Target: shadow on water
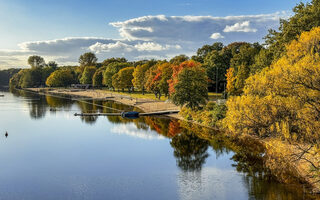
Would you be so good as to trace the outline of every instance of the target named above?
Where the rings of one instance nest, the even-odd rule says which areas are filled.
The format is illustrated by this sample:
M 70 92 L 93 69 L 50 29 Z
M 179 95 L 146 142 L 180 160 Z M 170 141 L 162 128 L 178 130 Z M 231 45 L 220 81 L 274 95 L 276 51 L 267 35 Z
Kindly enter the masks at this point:
M 176 160 L 176 164 L 182 173 L 179 176 L 180 181 L 185 184 L 186 182 L 193 187 L 199 186 L 205 177 L 202 174 L 203 168 L 209 155 L 208 150 L 213 150 L 217 158 L 231 154 L 230 158 L 233 162 L 232 167 L 242 175 L 243 182 L 247 189 L 248 193 L 249 199 L 265 200 L 284 199 L 319 199 L 319 197 L 305 194 L 302 185 L 296 184 L 290 185 L 286 185 L 278 183 L 268 169 L 265 168 L 264 161 L 264 147 L 253 140 L 246 140 L 234 141 L 226 137 L 224 134 L 192 124 L 174 119 L 159 117 L 143 117 L 131 120 L 123 118 L 119 116 L 108 116 L 107 118 L 111 123 L 118 124 L 134 124 L 137 129 L 155 131 L 160 135 L 170 139 L 170 144 L 173 149 L 173 155 Z M 33 94 L 25 91 L 12 91 L 15 96 L 28 99 L 29 112 L 32 119 L 42 119 L 52 107 L 51 112 L 56 112 L 60 110 L 70 111 L 74 107 L 84 113 L 111 112 L 118 112 L 115 110 L 131 110 L 140 111 L 136 108 L 132 107 L 110 101 L 98 101 L 94 100 L 76 101 L 69 98 L 63 98 Z M 89 124 L 94 124 L 98 117 L 81 117 L 83 122 Z

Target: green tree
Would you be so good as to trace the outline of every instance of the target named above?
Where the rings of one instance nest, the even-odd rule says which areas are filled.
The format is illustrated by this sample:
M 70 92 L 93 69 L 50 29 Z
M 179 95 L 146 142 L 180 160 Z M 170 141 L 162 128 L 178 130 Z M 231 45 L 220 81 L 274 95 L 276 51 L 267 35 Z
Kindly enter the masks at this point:
M 42 71 L 40 67 L 34 67 L 36 68 L 27 69 L 21 78 L 20 82 L 20 86 L 23 88 L 28 88 L 37 87 L 41 85 L 42 85 Z
M 235 78 L 234 83 L 235 92 L 231 95 L 236 95 L 241 94 L 244 87 L 245 80 L 249 77 L 251 73 L 251 69 L 252 69 L 255 63 L 255 58 L 259 53 L 262 48 L 262 46 L 257 43 L 251 44 L 247 43 L 243 43 L 239 48 L 239 49 L 238 53 L 234 54 L 230 62 L 230 67 L 234 69 L 233 72 Z
M 273 30 L 269 30 L 269 34 L 265 37 L 266 43 L 269 47 L 270 50 L 273 54 L 274 60 L 276 60 L 285 54 L 286 50 L 285 45 L 291 41 L 297 38 L 302 32 L 306 31 L 310 31 L 312 28 L 320 26 L 320 0 L 313 0 L 309 3 L 304 4 L 302 2 L 293 8 L 294 15 L 287 20 L 283 19 L 280 20 L 280 24 L 279 31 Z
M 183 54 L 179 55 L 174 57 L 169 61 L 171 64 L 178 65 L 185 61 L 189 60 L 189 57 Z
M 177 166 L 184 171 L 197 171 L 201 170 L 202 167 L 206 160 L 209 156 L 207 150 L 209 146 L 209 142 L 196 136 L 196 134 L 190 131 L 185 133 L 175 135 L 172 139 L 170 143 L 174 150 L 174 157 L 176 158 Z
M 54 61 L 49 61 L 47 65 L 47 66 L 51 68 L 56 69 L 58 68 L 58 64 Z
M 94 73 L 95 75 L 96 70 L 97 70 L 95 66 L 87 66 L 86 68 L 85 66 L 84 72 L 83 72 L 81 77 L 80 79 L 80 83 L 83 84 L 92 84 L 92 80 Z
M 147 81 L 147 79 L 145 75 L 146 71 L 152 67 L 146 63 L 146 64 L 136 66 L 133 73 L 133 78 L 132 82 L 134 86 L 135 87 L 140 90 L 141 90 L 143 95 L 144 95 L 145 91 L 145 85 Z
M 103 78 L 103 83 L 108 87 L 112 87 L 113 89 L 115 88 L 113 84 L 113 75 L 114 75 L 119 72 L 119 70 L 130 66 L 130 64 L 128 63 L 120 63 L 114 62 L 106 66 L 106 70 L 104 71 Z
M 33 68 L 40 67 L 44 67 L 46 65 L 45 62 L 45 61 L 41 56 L 33 55 L 34 56 L 29 56 L 28 60 L 28 64 Z
M 102 87 L 103 85 L 103 76 L 104 70 L 102 70 L 98 69 L 93 76 L 93 86 L 98 87 Z
M 210 45 L 205 45 L 197 50 L 197 54 L 196 56 L 192 56 L 192 60 L 194 60 L 198 62 L 203 63 L 205 58 L 210 52 L 214 50 L 219 51 L 221 51 L 222 50 L 224 46 L 223 43 L 219 42 L 217 42 Z
M 254 64 L 251 66 L 250 71 L 250 72 L 252 75 L 262 71 L 264 68 L 268 67 L 272 64 L 273 58 L 273 53 L 268 49 L 261 49 L 259 53 L 255 56 L 254 60 Z
M 11 88 L 21 88 L 21 83 L 22 77 L 23 77 L 25 73 L 28 69 L 21 69 L 20 71 L 12 76 L 9 82 L 10 89 Z
M 181 70 L 178 76 L 177 82 L 174 87 L 175 91 L 171 96 L 172 99 L 175 104 L 181 106 L 185 105 L 190 108 L 193 109 L 197 108 L 201 105 L 205 104 L 208 98 L 207 77 L 205 71 L 202 67 L 189 67 Z
M 112 86 L 115 90 L 115 88 L 118 89 L 118 93 L 120 88 L 119 74 L 117 73 L 113 75 L 111 81 L 112 79 Z
M 57 70 L 52 73 L 47 79 L 46 81 L 46 85 L 50 87 L 65 87 L 69 86 L 74 83 L 76 83 L 76 80 L 75 75 L 73 71 L 69 69 L 60 69 L 62 70 Z
M 126 63 L 127 61 L 127 59 L 123 57 L 121 58 L 116 58 L 112 57 L 112 58 L 105 59 L 102 63 L 103 66 L 107 66 L 112 63 Z
M 16 69 L 12 68 L 13 69 L 1 70 L 0 71 L 0 87 L 3 86 L 8 86 L 9 84 L 10 79 L 17 73 L 21 70 L 20 69 Z
M 82 54 L 79 58 L 79 62 L 80 66 L 95 66 L 97 64 L 97 60 L 99 59 L 97 59 L 95 54 L 91 52 L 89 52 Z
M 207 72 L 209 88 L 217 92 L 219 92 L 224 90 L 224 85 L 226 82 L 226 76 L 225 78 L 226 70 L 230 67 L 230 63 L 231 57 L 228 51 L 224 48 L 224 49 L 220 51 L 214 50 L 207 54 L 207 55 L 204 60 L 204 64 L 203 67 L 205 67 Z
M 129 89 L 133 87 L 133 86 L 132 82 L 133 78 L 134 67 L 128 67 L 121 69 L 118 73 L 118 88 L 122 89 L 127 88 L 130 93 L 131 90 Z

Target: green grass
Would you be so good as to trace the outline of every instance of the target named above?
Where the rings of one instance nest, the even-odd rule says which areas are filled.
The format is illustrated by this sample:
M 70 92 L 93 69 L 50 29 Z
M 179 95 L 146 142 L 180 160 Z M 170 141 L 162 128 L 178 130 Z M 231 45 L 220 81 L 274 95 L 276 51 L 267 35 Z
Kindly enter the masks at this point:
M 105 92 L 115 94 L 127 96 L 129 96 L 133 98 L 148 99 L 158 100 L 160 99 L 156 98 L 154 94 L 152 93 L 145 93 L 143 96 L 141 91 L 136 91 L 132 93 L 126 92 L 119 92 L 108 90 L 104 90 Z M 222 98 L 222 93 L 220 93 L 208 92 L 209 100 L 209 101 L 213 101 Z M 168 98 L 162 95 L 160 100 L 163 101 L 167 100 Z
M 145 93 L 143 96 L 142 92 L 138 91 L 132 92 L 134 93 L 124 92 L 116 92 L 108 90 L 104 90 L 105 92 L 119 95 L 129 96 L 133 98 L 148 99 L 158 100 L 160 99 L 156 98 L 154 94 L 152 93 Z M 161 96 L 161 99 L 159 100 L 164 101 L 168 99 L 168 98 L 164 96 Z

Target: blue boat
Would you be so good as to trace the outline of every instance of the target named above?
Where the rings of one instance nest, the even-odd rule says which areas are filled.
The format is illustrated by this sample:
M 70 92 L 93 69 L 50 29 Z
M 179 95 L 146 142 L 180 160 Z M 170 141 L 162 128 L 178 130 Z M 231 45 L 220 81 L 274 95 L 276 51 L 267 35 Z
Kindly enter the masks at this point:
M 131 112 L 122 112 L 121 115 L 123 118 L 134 119 L 139 118 L 139 112 L 133 111 L 129 111 Z

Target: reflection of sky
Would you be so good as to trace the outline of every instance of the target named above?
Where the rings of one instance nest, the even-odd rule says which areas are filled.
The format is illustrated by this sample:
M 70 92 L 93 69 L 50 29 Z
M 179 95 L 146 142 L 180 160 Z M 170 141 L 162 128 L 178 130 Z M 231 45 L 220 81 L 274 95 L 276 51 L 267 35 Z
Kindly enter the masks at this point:
M 210 146 L 207 152 L 210 156 L 206 159 L 206 163 L 202 167 L 201 171 L 189 172 L 180 171 L 177 175 L 178 194 L 180 199 L 183 200 L 202 199 L 200 200 L 212 199 L 217 200 L 224 199 L 229 200 L 238 199 L 236 200 L 248 199 L 248 193 L 247 189 L 243 184 L 243 174 L 239 174 L 231 165 L 235 162 L 229 159 L 235 154 L 232 152 L 225 152 L 218 157 L 216 157 L 216 153 Z
M 98 118 L 94 126 L 83 123 L 79 117 L 73 117 L 74 112 L 59 110 L 55 112 L 47 112 L 41 120 L 29 117 L 29 100 L 18 97 L 13 97 L 10 93 L 5 93 L 5 97 L 0 99 L 0 199 L 50 200 L 65 199 L 82 199 L 86 200 L 107 199 L 180 199 L 184 200 L 195 199 L 231 199 L 244 200 L 248 199 L 248 187 L 243 182 L 241 173 L 237 173 L 231 165 L 235 162 L 230 159 L 234 152 L 225 152 L 218 157 L 212 148 L 208 148 L 209 155 L 200 172 L 182 172 L 177 166 L 176 159 L 173 154 L 174 150 L 170 144 L 170 140 L 150 129 L 146 130 L 136 128 L 135 123 L 119 124 L 114 124 L 104 117 Z M 9 134 L 7 139 L 4 135 L 6 130 Z M 70 110 L 77 109 L 75 104 Z M 262 188 L 265 192 L 270 188 Z
M 138 129 L 135 124 L 131 123 L 129 124 L 123 124 L 113 127 L 111 130 L 112 133 L 123 134 L 128 135 L 134 137 L 145 139 L 164 139 L 165 137 L 161 135 L 159 135 L 156 131 L 150 130 L 150 128 L 147 129 L 149 130 Z
M 212 199 L 247 199 L 247 191 L 245 187 L 241 184 L 242 180 L 242 176 L 238 173 L 231 169 L 222 169 L 211 167 L 203 167 L 202 171 L 196 172 L 181 172 L 177 177 L 177 181 L 180 200 L 184 200 L 201 199 L 201 200 Z

